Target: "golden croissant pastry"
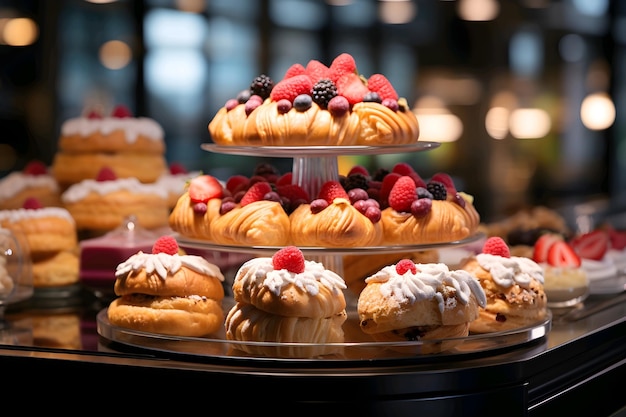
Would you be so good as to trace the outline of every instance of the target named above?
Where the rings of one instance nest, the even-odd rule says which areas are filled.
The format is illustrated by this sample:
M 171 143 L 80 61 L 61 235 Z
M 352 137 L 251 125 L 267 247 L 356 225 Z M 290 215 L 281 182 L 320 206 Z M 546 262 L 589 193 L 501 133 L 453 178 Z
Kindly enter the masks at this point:
M 283 246 L 289 244 L 289 219 L 280 203 L 266 200 L 249 203 L 243 207 L 239 206 L 224 214 L 212 219 L 210 229 L 211 241 L 218 244 L 231 245 L 270 246 Z
M 210 199 L 207 203 L 207 211 L 204 213 L 197 213 L 194 209 L 188 192 L 180 196 L 174 208 L 169 215 L 169 225 L 172 230 L 188 237 L 205 240 L 210 237 L 210 227 L 211 219 L 218 217 L 221 203 L 221 199 Z
M 418 141 L 419 127 L 416 116 L 409 110 L 393 111 L 381 104 L 373 102 L 362 102 L 354 105 L 352 111 L 340 116 L 333 116 L 328 110 L 322 109 L 315 103 L 305 111 L 291 110 L 286 113 L 280 113 L 277 109 L 277 103 L 267 98 L 264 103 L 246 116 L 245 104 L 240 104 L 229 111 L 224 107 L 220 109 L 208 125 L 208 129 L 214 142 L 221 145 L 295 146 L 322 146 L 337 145 L 346 146 L 363 145 L 372 146 L 376 145 L 407 144 Z
M 381 214 L 381 220 L 384 232 L 383 243 L 388 245 L 414 243 L 418 244 L 447 242 L 465 239 L 475 233 L 479 225 L 480 217 L 473 205 L 467 201 L 464 207 L 454 202 L 443 200 L 433 200 L 431 212 L 423 217 L 417 217 L 410 213 L 397 211 L 390 207 L 383 210 Z
M 328 207 L 316 214 L 312 213 L 309 204 L 302 204 L 290 214 L 292 244 L 303 247 L 307 246 L 312 247 L 318 246 L 325 247 L 356 247 L 375 246 L 380 244 L 383 234 L 381 222 L 374 223 L 352 206 L 349 201 L 343 198 L 337 198 Z

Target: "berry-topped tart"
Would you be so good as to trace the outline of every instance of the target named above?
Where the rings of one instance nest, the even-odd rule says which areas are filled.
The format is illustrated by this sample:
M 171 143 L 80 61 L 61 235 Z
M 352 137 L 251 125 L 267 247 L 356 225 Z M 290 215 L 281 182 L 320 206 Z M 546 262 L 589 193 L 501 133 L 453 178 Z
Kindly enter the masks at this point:
M 415 115 L 410 109 L 406 99 L 399 96 L 387 78 L 381 74 L 374 74 L 367 77 L 359 73 L 354 59 L 349 53 L 342 53 L 335 58 L 329 66 L 317 60 L 311 60 L 305 65 L 294 63 L 278 81 L 264 74 L 258 76 L 251 83 L 250 87 L 227 101 L 210 122 L 208 128 L 214 143 L 220 145 L 251 146 L 371 146 L 412 144 L 418 140 L 419 126 Z

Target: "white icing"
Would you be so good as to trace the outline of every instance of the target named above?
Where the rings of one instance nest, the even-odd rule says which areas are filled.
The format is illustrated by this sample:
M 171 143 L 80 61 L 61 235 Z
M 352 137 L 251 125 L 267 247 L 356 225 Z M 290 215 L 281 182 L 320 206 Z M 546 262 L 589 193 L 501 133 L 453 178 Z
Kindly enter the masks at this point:
M 33 209 L 25 209 L 23 208 L 11 210 L 4 210 L 0 211 L 0 220 L 7 220 L 10 222 L 15 222 L 23 220 L 51 217 L 56 217 L 64 219 L 73 224 L 75 223 L 74 219 L 66 209 L 59 207 L 43 207 L 45 208 Z
M 268 257 L 253 258 L 242 265 L 241 269 L 246 274 L 238 275 L 237 279 L 243 281 L 243 285 L 247 287 L 253 287 L 261 285 L 267 287 L 274 295 L 280 295 L 282 288 L 291 284 L 314 296 L 319 293 L 319 285 L 325 286 L 333 293 L 337 293 L 346 288 L 345 281 L 339 275 L 332 271 L 328 270 L 320 263 L 313 261 L 305 260 L 305 270 L 301 273 L 297 273 L 291 272 L 285 269 L 278 270 L 274 269 L 272 262 L 272 258 Z
M 396 271 L 396 265 L 387 266 L 366 279 L 365 282 L 381 282 L 380 291 L 384 297 L 392 297 L 399 303 L 414 303 L 421 300 L 436 299 L 438 303 L 440 312 L 455 307 L 457 300 L 463 304 L 467 304 L 472 293 L 481 307 L 486 306 L 486 296 L 479 282 L 469 272 L 462 270 L 450 270 L 446 264 L 436 263 L 423 264 L 419 263 L 415 265 L 417 270 L 415 274 L 410 270 L 401 275 Z M 442 286 L 450 286 L 456 290 L 456 296 L 446 299 L 441 291 Z
M 132 272 L 136 272 L 144 270 L 149 274 L 155 273 L 163 280 L 167 279 L 168 275 L 175 275 L 182 267 L 186 267 L 199 273 L 205 275 L 217 277 L 221 281 L 225 280 L 219 268 L 202 257 L 194 255 L 180 255 L 176 254 L 172 255 L 165 253 L 150 254 L 140 251 L 118 265 L 115 272 L 115 277 L 121 277 L 126 276 Z
M 51 175 L 30 175 L 15 171 L 7 175 L 7 176 L 0 180 L 0 200 L 11 198 L 23 190 L 33 188 L 47 188 L 54 192 L 58 191 L 59 189 L 57 182 Z
M 168 194 L 165 189 L 154 184 L 141 183 L 138 179 L 133 177 L 129 178 L 125 178 L 108 181 L 97 181 L 92 179 L 84 180 L 69 187 L 61 196 L 63 203 L 74 203 L 85 198 L 91 193 L 96 193 L 103 195 L 118 191 L 128 191 L 134 194 L 153 194 L 167 199 Z
M 107 117 L 101 119 L 80 117 L 67 120 L 63 124 L 61 128 L 62 135 L 79 135 L 86 138 L 95 132 L 99 132 L 104 135 L 108 135 L 117 130 L 123 130 L 126 134 L 126 139 L 128 143 L 134 143 L 139 135 L 155 141 L 163 141 L 164 135 L 163 129 L 155 120 L 148 118 L 135 118 L 129 117 L 125 118 Z
M 515 284 L 528 289 L 533 278 L 543 284 L 544 282 L 544 270 L 540 265 L 529 258 L 512 256 L 510 258 L 489 254 L 481 254 L 476 255 L 476 259 L 481 267 L 490 272 L 495 283 L 506 288 L 510 287 Z

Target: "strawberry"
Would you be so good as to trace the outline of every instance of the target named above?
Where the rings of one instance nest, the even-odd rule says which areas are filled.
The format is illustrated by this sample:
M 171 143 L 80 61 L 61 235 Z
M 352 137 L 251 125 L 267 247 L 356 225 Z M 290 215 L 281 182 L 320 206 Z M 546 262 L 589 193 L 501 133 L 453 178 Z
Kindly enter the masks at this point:
M 250 182 L 249 178 L 243 175 L 234 175 L 228 179 L 225 185 L 226 189 L 230 191 L 233 195 L 242 190 L 246 190 L 249 186 Z
M 293 103 L 294 99 L 301 94 L 310 94 L 313 84 L 311 79 L 306 73 L 282 80 L 275 85 L 270 94 L 270 98 L 274 101 L 277 102 L 282 99 L 286 99 Z
M 397 263 L 395 267 L 396 271 L 399 275 L 403 275 L 407 272 L 410 271 L 414 274 L 418 273 L 417 272 L 417 268 L 414 262 L 410 259 L 402 259 Z
M 493 236 L 488 238 L 485 242 L 482 249 L 482 253 L 509 258 L 510 258 L 510 251 L 508 246 L 502 238 L 497 236 Z
M 277 192 L 280 196 L 288 199 L 292 202 L 305 200 L 303 201 L 309 202 L 310 200 L 308 193 L 301 187 L 296 184 L 286 184 L 277 186 Z
M 331 180 L 324 183 L 321 188 L 318 194 L 318 199 L 323 199 L 331 205 L 335 198 L 343 198 L 349 201 L 349 196 L 345 190 L 339 182 Z
M 414 181 L 416 187 L 421 187 L 425 188 L 428 186 L 425 182 L 413 168 L 409 164 L 404 162 L 400 162 L 395 165 L 392 169 L 391 173 L 397 173 L 404 176 L 410 176 Z
M 272 264 L 275 270 L 286 270 L 293 273 L 302 273 L 305 269 L 305 261 L 303 253 L 296 246 L 287 246 L 277 251 L 272 257 Z
M 381 74 L 372 74 L 368 79 L 367 86 L 370 91 L 378 93 L 382 100 L 389 99 L 397 101 L 399 97 L 389 80 L 385 76 Z
M 452 179 L 447 173 L 440 172 L 435 174 L 431 177 L 431 181 L 436 181 L 444 184 L 448 195 L 454 196 L 457 192 L 456 188 Z
M 347 176 L 349 176 L 353 174 L 360 174 L 366 177 L 370 177 L 370 174 L 368 170 L 364 167 L 360 165 L 355 165 L 357 166 L 352 167 L 348 173 Z
M 329 69 L 326 65 L 321 62 L 317 60 L 310 60 L 307 64 L 305 68 L 305 74 L 309 76 L 314 84 L 322 79 L 328 79 L 330 75 Z
M 292 172 L 288 172 L 278 177 L 276 181 L 276 185 L 278 186 L 287 184 L 291 184 L 293 179 L 293 174 Z
M 158 238 L 153 245 L 152 250 L 152 254 L 165 253 L 170 255 L 174 255 L 178 253 L 179 247 L 175 238 L 169 235 L 165 235 Z
M 34 197 L 30 197 L 26 198 L 22 206 L 25 209 L 39 209 L 43 208 L 43 206 L 39 199 L 38 199 Z
M 609 226 L 607 229 L 609 236 L 611 248 L 618 250 L 623 250 L 626 246 L 626 230 L 618 230 L 614 228 Z
M 221 198 L 223 195 L 223 188 L 220 182 L 215 177 L 208 175 L 200 175 L 193 178 L 189 183 L 188 191 L 190 199 L 192 203 L 205 203 L 211 199 L 216 198 Z
M 25 167 L 23 171 L 24 174 L 29 175 L 36 176 L 43 175 L 47 174 L 47 169 L 46 165 L 42 162 L 41 161 L 33 160 L 28 163 Z
M 96 181 L 100 182 L 109 181 L 113 181 L 117 179 L 117 175 L 115 173 L 110 167 L 106 166 L 103 166 L 99 171 L 96 177 Z
M 595 260 L 600 260 L 603 258 L 609 247 L 610 241 L 609 233 L 605 230 L 599 229 L 577 236 L 570 241 L 572 247 L 581 258 Z
M 337 94 L 346 98 L 351 106 L 352 105 L 363 101 L 364 96 L 369 93 L 367 86 L 363 82 L 359 75 L 355 73 L 347 73 L 339 77 L 339 78 L 336 82 L 337 90 Z
M 417 198 L 417 196 L 415 184 L 412 178 L 408 176 L 401 176 L 395 183 L 388 197 L 389 206 L 398 212 L 411 212 L 411 205 Z
M 570 244 L 563 240 L 556 240 L 550 247 L 547 254 L 547 264 L 558 267 L 572 267 L 576 268 L 581 266 L 581 259 Z
M 555 242 L 563 240 L 562 236 L 558 234 L 554 233 L 545 233 L 539 237 L 535 243 L 533 250 L 533 260 L 538 263 L 543 263 L 547 262 L 549 249 Z
M 129 108 L 123 105 L 117 105 L 113 110 L 111 116 L 115 118 L 127 118 L 132 117 L 132 113 Z
M 262 201 L 267 193 L 271 192 L 272 188 L 270 184 L 266 181 L 259 181 L 250 186 L 242 198 L 240 202 L 241 208 L 251 203 L 258 201 Z
M 292 77 L 297 75 L 301 75 L 306 73 L 306 69 L 305 68 L 302 64 L 296 63 L 295 63 L 288 68 L 284 75 L 283 79 L 291 78 Z
M 188 173 L 188 172 L 184 166 L 184 165 L 180 163 L 175 162 L 171 164 L 170 163 L 169 170 L 171 175 L 185 174 Z
M 330 77 L 333 82 L 337 83 L 337 81 L 342 75 L 352 73 L 357 75 L 357 70 L 356 63 L 354 59 L 350 54 L 346 53 L 342 53 L 335 58 L 332 62 L 329 68 L 329 73 Z

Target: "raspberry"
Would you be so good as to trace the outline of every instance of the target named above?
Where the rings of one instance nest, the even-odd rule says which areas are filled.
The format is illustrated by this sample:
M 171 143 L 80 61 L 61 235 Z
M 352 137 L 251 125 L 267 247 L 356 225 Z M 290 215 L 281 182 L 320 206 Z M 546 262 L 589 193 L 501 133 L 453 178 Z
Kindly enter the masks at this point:
M 418 273 L 417 272 L 417 268 L 414 262 L 410 259 L 401 259 L 396 265 L 396 271 L 399 275 L 403 275 L 407 272 L 410 271 L 414 274 Z
M 165 253 L 170 255 L 174 255 L 178 253 L 179 247 L 174 237 L 167 235 L 165 235 L 158 238 L 154 244 L 152 248 L 152 254 Z
M 293 179 L 293 174 L 292 172 L 288 172 L 284 174 L 279 176 L 276 181 L 276 185 L 279 186 L 289 184 L 291 184 Z
M 26 165 L 23 171 L 24 174 L 35 176 L 43 175 L 47 174 L 47 169 L 46 165 L 42 162 L 41 161 L 33 160 Z
M 433 195 L 433 199 L 438 200 L 446 200 L 447 198 L 447 191 L 445 186 L 443 183 L 435 181 L 430 181 L 427 185 L 427 190 Z
M 263 200 L 265 195 L 266 194 L 272 191 L 271 185 L 265 181 L 261 181 L 253 184 L 246 192 L 242 198 L 240 202 L 241 208 L 253 202 Z
M 349 196 L 345 190 L 338 181 L 331 181 L 324 182 L 318 195 L 318 199 L 323 199 L 330 204 L 332 204 L 335 198 L 343 198 L 349 201 Z
M 25 209 L 39 209 L 44 208 L 42 204 L 37 198 L 33 197 L 29 197 L 25 199 L 25 200 L 22 207 Z
M 282 99 L 287 99 L 292 103 L 299 94 L 309 94 L 313 86 L 311 79 L 308 75 L 303 74 L 301 75 L 297 75 L 287 79 L 282 80 L 275 85 L 270 94 L 271 99 L 277 102 Z
M 444 184 L 449 195 L 454 195 L 457 191 L 453 181 L 451 177 L 446 173 L 440 172 L 435 174 L 431 177 L 430 181 L 435 181 L 440 182 Z
M 380 74 L 372 74 L 368 79 L 367 87 L 370 91 L 378 93 L 381 99 L 381 101 L 387 99 L 398 100 L 398 95 L 390 82 L 384 75 Z
M 426 188 L 426 184 L 416 171 L 414 170 L 412 166 L 404 162 L 400 162 L 393 167 L 392 172 L 397 173 L 401 175 L 410 176 L 414 181 L 416 187 L 422 187 Z
M 508 246 L 502 238 L 497 236 L 493 236 L 488 238 L 485 242 L 483 246 L 482 253 L 509 258 L 510 258 L 510 251 Z
M 252 82 L 250 86 L 250 90 L 252 94 L 260 96 L 263 100 L 269 97 L 272 90 L 274 86 L 273 80 L 268 76 L 263 73 L 255 78 Z
M 109 181 L 113 181 L 117 179 L 117 177 L 114 171 L 109 167 L 105 167 L 107 166 L 101 168 L 96 177 L 96 181 L 100 182 Z
M 284 75 L 283 79 L 285 79 L 293 77 L 293 76 L 305 74 L 306 71 L 304 66 L 302 64 L 296 63 L 289 68 L 288 69 Z
M 342 53 L 335 58 L 332 62 L 329 69 L 331 79 L 336 82 L 341 76 L 348 73 L 352 73 L 356 74 L 357 70 L 356 63 L 354 59 L 350 54 L 346 53 Z
M 369 177 L 370 175 L 368 169 L 361 165 L 355 165 L 355 166 L 351 168 L 347 175 L 348 176 L 350 176 L 352 174 L 360 174 L 366 177 Z
M 129 108 L 123 105 L 118 105 L 113 109 L 112 116 L 112 117 L 119 118 L 127 118 L 132 117 L 132 113 Z
M 379 195 L 381 203 L 385 206 L 388 202 L 388 198 L 392 188 L 395 183 L 402 175 L 398 173 L 390 173 L 385 175 L 382 182 Z
M 399 212 L 411 212 L 411 205 L 417 198 L 416 188 L 413 179 L 408 176 L 401 176 L 396 182 L 390 192 L 388 199 L 390 207 Z
M 248 177 L 239 174 L 229 177 L 225 185 L 226 189 L 230 191 L 233 194 L 241 190 L 247 190 L 250 181 Z
M 272 257 L 272 264 L 275 270 L 286 270 L 293 273 L 302 273 L 305 269 L 305 261 L 303 253 L 295 246 L 287 246 L 277 251 Z
M 287 198 L 291 202 L 299 200 L 303 200 L 308 202 L 310 199 L 308 194 L 303 188 L 296 184 L 284 184 L 282 185 L 277 185 L 277 191 L 280 196 Z
M 310 60 L 307 64 L 305 70 L 305 74 L 309 76 L 314 84 L 323 79 L 329 79 L 330 74 L 329 69 L 326 65 L 321 62 L 317 60 Z
M 335 117 L 340 117 L 346 114 L 350 110 L 350 105 L 348 101 L 345 97 L 341 96 L 336 96 L 330 100 L 327 107 L 328 111 Z

